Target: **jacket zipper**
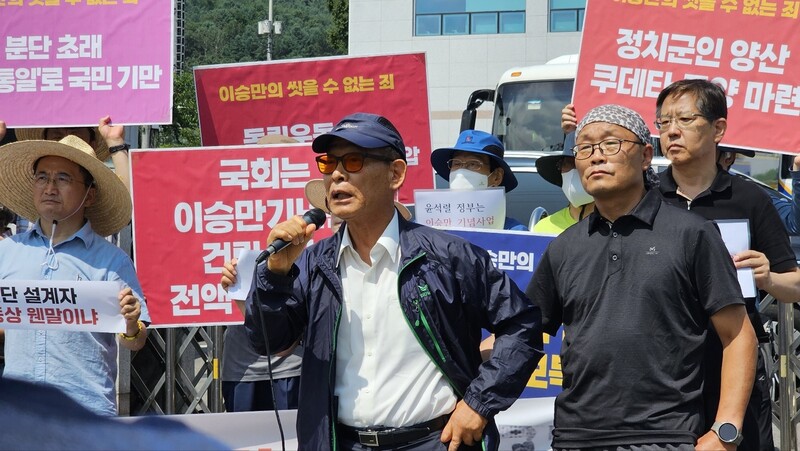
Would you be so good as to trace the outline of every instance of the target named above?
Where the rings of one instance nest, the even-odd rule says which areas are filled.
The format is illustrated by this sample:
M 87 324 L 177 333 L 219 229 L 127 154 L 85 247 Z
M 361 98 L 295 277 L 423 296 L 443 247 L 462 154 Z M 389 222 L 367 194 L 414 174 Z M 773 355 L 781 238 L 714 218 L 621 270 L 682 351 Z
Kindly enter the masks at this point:
M 442 362 L 446 362 L 446 359 L 441 348 L 432 331 L 421 306 L 419 297 L 412 300 L 413 304 L 414 302 L 415 307 L 419 314 L 420 318 L 415 322 L 415 326 L 419 327 L 419 323 L 421 319 L 424 328 L 429 336 L 433 342 L 436 349 Z
M 463 400 L 463 394 L 453 382 L 440 365 L 439 361 L 431 354 L 420 338 L 415 327 L 419 327 L 419 320 L 413 325 L 405 313 L 405 309 L 402 308 L 402 294 L 398 283 L 398 300 L 401 305 L 401 310 L 406 321 L 415 337 L 422 348 L 443 376 L 459 398 Z M 443 364 L 446 360 L 440 345 L 432 331 L 421 307 L 419 297 L 412 301 L 419 314 L 425 329 L 429 337 L 433 342 Z M 426 255 L 427 253 L 423 252 L 405 263 L 398 273 L 398 282 L 401 278 L 403 271 L 410 265 Z
M 336 318 L 333 332 L 331 353 L 332 359 L 329 368 L 329 385 L 333 391 L 335 385 L 335 374 L 333 374 L 333 369 L 335 364 L 337 343 L 338 332 L 343 308 L 341 302 L 337 310 Z M 335 451 L 338 450 L 338 442 L 336 428 L 337 419 L 333 417 L 337 407 L 333 405 L 336 396 L 331 396 L 331 403 L 330 407 L 331 417 L 331 435 L 332 445 L 331 449 Z

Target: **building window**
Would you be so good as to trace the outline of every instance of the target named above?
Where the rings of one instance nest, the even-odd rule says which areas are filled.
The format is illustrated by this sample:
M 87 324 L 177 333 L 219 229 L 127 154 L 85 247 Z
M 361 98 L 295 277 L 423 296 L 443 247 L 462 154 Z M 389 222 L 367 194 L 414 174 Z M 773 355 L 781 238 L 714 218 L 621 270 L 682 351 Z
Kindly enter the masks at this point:
M 469 14 L 448 14 L 442 16 L 443 20 L 443 27 L 442 34 L 449 35 L 460 35 L 469 34 L 470 30 L 469 25 L 470 19 Z
M 498 25 L 497 24 L 497 13 L 477 13 L 471 15 L 471 34 L 497 34 Z
M 416 31 L 416 35 L 421 36 L 441 35 L 441 15 L 418 15 L 416 18 L 416 23 L 415 27 Z
M 526 0 L 415 0 L 415 36 L 457 35 L 468 34 L 525 33 Z
M 586 0 L 550 0 L 550 32 L 569 32 L 582 31 L 586 4 Z
M 525 16 L 524 12 L 500 12 L 500 33 L 525 33 Z

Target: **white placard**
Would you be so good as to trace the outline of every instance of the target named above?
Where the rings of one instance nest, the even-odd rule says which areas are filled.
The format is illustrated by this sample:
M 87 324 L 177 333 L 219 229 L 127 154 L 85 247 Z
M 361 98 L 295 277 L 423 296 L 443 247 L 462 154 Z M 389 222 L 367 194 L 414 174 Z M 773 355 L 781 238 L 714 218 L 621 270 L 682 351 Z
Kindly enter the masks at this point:
M 749 222 L 746 220 L 719 220 L 715 221 L 719 228 L 721 235 L 730 254 L 733 255 L 744 251 L 750 249 L 750 239 Z M 744 299 L 756 297 L 757 292 L 752 268 L 738 268 L 737 275 Z
M 496 187 L 478 190 L 454 190 L 448 189 L 426 190 L 414 190 L 416 222 L 434 227 L 442 227 L 481 228 L 502 230 L 504 226 L 506 206 L 505 199 L 505 189 L 501 187 Z
M 7 280 L 0 280 L 0 329 L 41 329 L 120 333 L 126 331 L 125 319 L 120 312 L 118 296 L 123 284 L 117 281 Z
M 228 296 L 233 300 L 245 301 L 251 287 L 255 265 L 255 261 L 260 252 L 259 250 L 242 249 L 237 259 L 236 272 L 236 282 L 229 287 L 228 292 Z

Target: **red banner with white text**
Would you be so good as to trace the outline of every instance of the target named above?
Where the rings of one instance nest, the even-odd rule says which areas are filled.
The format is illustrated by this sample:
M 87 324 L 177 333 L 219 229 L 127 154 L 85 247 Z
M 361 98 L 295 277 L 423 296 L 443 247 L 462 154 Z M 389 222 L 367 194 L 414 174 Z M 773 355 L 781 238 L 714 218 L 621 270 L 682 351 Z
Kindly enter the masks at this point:
M 359 57 L 338 57 L 197 67 L 194 71 L 203 146 L 254 144 L 264 135 L 284 135 L 302 142 L 309 142 L 328 131 L 344 116 L 357 112 L 375 113 L 387 117 L 401 133 L 404 141 L 409 169 L 404 187 L 400 190 L 400 202 L 413 203 L 413 189 L 433 189 L 433 172 L 430 163 L 431 144 L 426 75 L 425 54 L 413 54 Z
M 674 81 L 689 78 L 709 79 L 720 84 L 726 91 L 728 102 L 728 128 L 722 144 L 765 151 L 800 152 L 800 134 L 794 133 L 800 117 L 800 41 L 798 37 L 800 2 L 786 0 L 764 1 L 741 1 L 731 0 L 700 2 L 681 0 L 590 0 L 587 6 L 574 99 L 579 118 L 594 106 L 609 103 L 626 105 L 642 114 L 656 137 L 654 124 L 656 99 L 660 91 Z
M 243 317 L 219 284 L 224 263 L 239 254 L 242 249 L 260 250 L 266 248 L 266 239 L 272 227 L 311 208 L 304 194 L 304 186 L 309 179 L 318 177 L 309 144 L 289 144 L 285 145 L 217 147 L 212 148 L 132 150 L 131 161 L 133 204 L 134 260 L 153 324 L 157 326 L 168 326 L 241 323 Z M 332 234 L 327 223 L 314 236 L 315 242 Z

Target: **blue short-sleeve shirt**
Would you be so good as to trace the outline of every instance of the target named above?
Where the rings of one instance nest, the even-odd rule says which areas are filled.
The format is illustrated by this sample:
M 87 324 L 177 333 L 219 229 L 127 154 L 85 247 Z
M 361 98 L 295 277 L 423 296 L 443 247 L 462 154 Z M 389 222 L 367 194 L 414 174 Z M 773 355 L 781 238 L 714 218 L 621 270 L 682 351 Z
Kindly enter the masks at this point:
M 98 414 L 116 415 L 115 381 L 117 373 L 117 344 L 115 334 L 65 331 L 8 329 L 5 333 L 5 368 L 3 377 L 54 385 L 80 403 Z M 54 246 L 55 262 L 51 256 L 49 264 L 45 264 L 49 243 L 38 222 L 28 231 L 0 241 L 0 279 L 30 280 L 121 281 L 122 288 L 129 287 L 141 302 L 141 320 L 148 324 L 150 320 L 144 297 L 131 260 L 123 251 L 95 233 L 88 221 L 81 229 L 68 239 Z M 119 303 L 115 297 L 108 302 Z

